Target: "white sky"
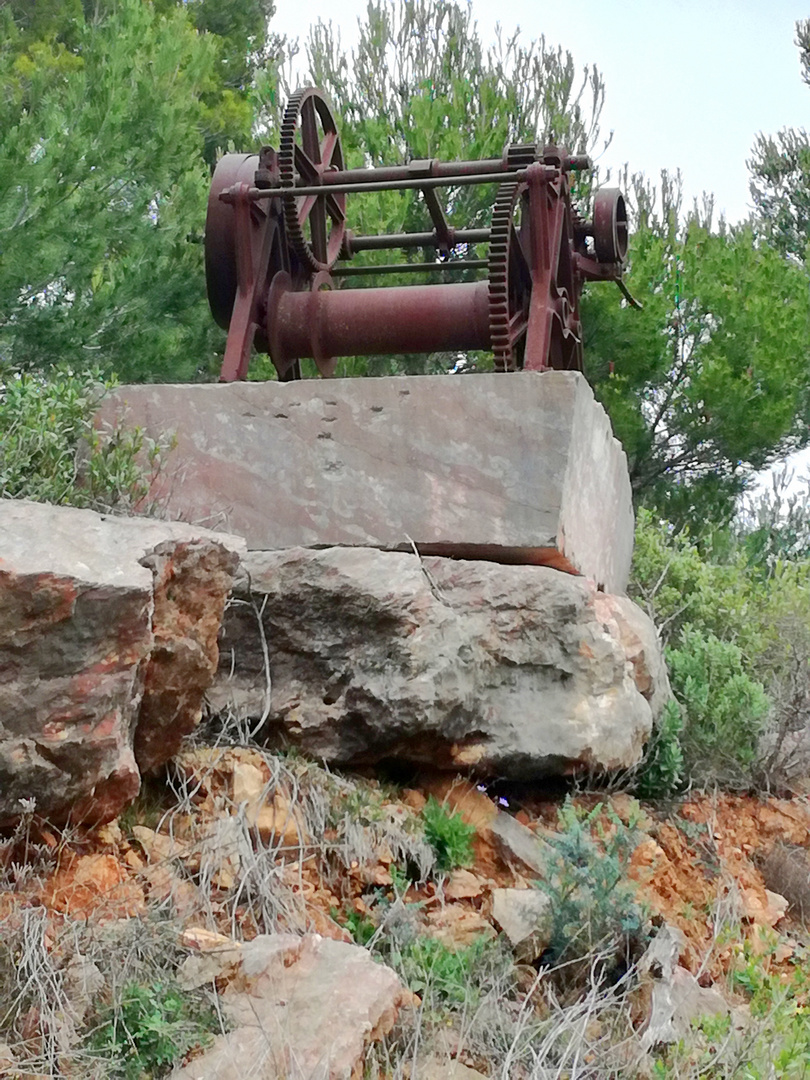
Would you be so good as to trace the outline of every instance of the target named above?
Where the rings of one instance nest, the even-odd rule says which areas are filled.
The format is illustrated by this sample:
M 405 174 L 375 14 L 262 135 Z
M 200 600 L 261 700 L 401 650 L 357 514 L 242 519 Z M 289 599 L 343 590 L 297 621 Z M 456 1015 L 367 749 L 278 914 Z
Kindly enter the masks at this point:
M 688 201 L 705 191 L 715 193 L 717 207 L 733 222 L 746 215 L 749 203 L 747 161 L 757 132 L 775 133 L 781 126 L 806 127 L 810 118 L 810 88 L 802 84 L 794 31 L 796 19 L 810 17 L 810 5 L 788 0 L 554 0 L 472 0 L 473 11 L 485 42 L 498 20 L 508 33 L 518 26 L 527 40 L 544 34 L 547 41 L 571 52 L 577 65 L 594 64 L 602 71 L 607 89 L 602 131 L 614 131 L 613 143 L 599 164 L 615 167 L 625 164 L 656 178 L 662 168 L 682 171 Z M 272 29 L 303 40 L 312 21 L 333 19 L 348 46 L 356 37 L 356 20 L 365 10 L 365 0 L 278 0 Z

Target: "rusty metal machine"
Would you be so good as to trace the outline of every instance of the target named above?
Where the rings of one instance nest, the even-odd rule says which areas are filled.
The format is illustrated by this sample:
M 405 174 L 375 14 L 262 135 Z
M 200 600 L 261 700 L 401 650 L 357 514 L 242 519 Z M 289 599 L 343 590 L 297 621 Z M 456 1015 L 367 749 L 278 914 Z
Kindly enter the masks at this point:
M 282 381 L 300 377 L 300 359 L 311 357 L 324 377 L 333 374 L 338 356 L 491 350 L 496 370 L 582 369 L 582 333 L 578 306 L 584 281 L 614 281 L 623 288 L 622 273 L 627 250 L 628 228 L 625 202 L 618 189 L 601 189 L 593 199 L 593 220 L 583 220 L 571 207 L 570 174 L 591 169 L 590 160 L 553 146 L 511 145 L 496 159 L 473 161 L 416 160 L 402 166 L 346 169 L 336 120 L 327 97 L 317 88 L 306 88 L 293 94 L 284 113 L 279 149 L 264 147 L 258 155 L 232 154 L 222 157 L 213 176 L 207 214 L 205 248 L 208 297 L 214 319 L 229 332 L 220 380 L 245 379 L 253 347 L 269 354 Z M 412 189 L 421 191 L 434 228 L 430 231 L 374 236 L 354 236 L 346 227 L 346 199 L 373 191 Z M 497 184 L 489 228 L 458 228 L 449 224 L 436 192 L 469 184 Z M 439 273 L 474 279 L 440 283 L 350 288 L 359 275 Z M 384 250 L 427 249 L 433 259 L 379 265 L 351 266 L 350 261 L 357 252 Z M 487 243 L 488 258 L 468 257 Z

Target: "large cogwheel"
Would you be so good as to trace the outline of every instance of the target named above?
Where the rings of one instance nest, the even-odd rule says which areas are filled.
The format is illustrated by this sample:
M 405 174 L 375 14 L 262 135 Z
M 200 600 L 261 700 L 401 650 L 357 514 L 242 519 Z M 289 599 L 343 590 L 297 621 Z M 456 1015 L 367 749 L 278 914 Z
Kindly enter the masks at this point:
M 522 365 L 522 357 L 528 323 L 529 303 L 531 295 L 531 276 L 515 224 L 516 211 L 527 186 L 516 182 L 502 184 L 498 190 L 492 214 L 488 266 L 490 336 L 496 371 L 512 371 Z
M 286 228 L 288 241 L 304 267 L 312 273 L 331 269 L 339 257 L 345 233 L 345 194 L 331 193 L 325 185 L 323 194 L 303 196 L 295 195 L 296 173 L 300 179 L 300 186 L 321 186 L 324 172 L 343 169 L 343 155 L 335 118 L 328 98 L 320 89 L 309 87 L 296 91 L 289 100 L 283 117 L 278 160 Z

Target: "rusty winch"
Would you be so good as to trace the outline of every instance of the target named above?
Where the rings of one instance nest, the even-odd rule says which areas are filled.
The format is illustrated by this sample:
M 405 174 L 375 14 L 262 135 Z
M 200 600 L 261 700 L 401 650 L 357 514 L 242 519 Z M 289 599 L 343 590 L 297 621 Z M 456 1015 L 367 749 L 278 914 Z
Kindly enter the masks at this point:
M 208 204 L 205 247 L 208 296 L 214 319 L 229 332 L 220 379 L 230 381 L 246 378 L 252 347 L 269 354 L 282 381 L 300 377 L 299 360 L 312 357 L 322 375 L 332 375 L 338 356 L 491 350 L 496 370 L 582 369 L 582 342 L 579 302 L 584 281 L 613 281 L 621 285 L 629 232 L 625 202 L 619 189 L 605 188 L 594 194 L 592 220 L 584 220 L 571 209 L 570 174 L 591 169 L 590 159 L 553 146 L 511 145 L 500 158 L 474 161 L 415 160 L 401 166 L 346 169 L 335 117 L 326 94 L 312 87 L 293 94 L 284 113 L 279 150 L 264 146 L 258 155 L 228 154 L 221 159 L 214 174 Z M 354 236 L 346 227 L 346 198 L 371 191 L 421 190 L 432 222 L 432 231 L 373 236 Z M 436 191 L 470 184 L 497 184 L 489 228 L 459 228 L 449 225 Z M 363 275 L 438 273 L 480 279 L 427 284 L 350 288 L 353 278 Z M 356 266 L 345 265 L 358 252 L 384 250 L 424 249 L 434 257 L 428 261 Z M 469 257 L 482 244 L 488 244 L 488 258 Z

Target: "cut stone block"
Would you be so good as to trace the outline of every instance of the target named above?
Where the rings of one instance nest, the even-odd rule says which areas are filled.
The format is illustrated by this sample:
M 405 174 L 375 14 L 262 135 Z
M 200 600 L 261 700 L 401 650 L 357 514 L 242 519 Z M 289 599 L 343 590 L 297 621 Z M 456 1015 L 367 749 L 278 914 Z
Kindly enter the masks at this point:
M 125 386 L 117 389 L 102 407 L 97 424 L 132 422 L 154 437 L 174 432 L 178 441 L 152 491 L 170 516 L 241 534 L 253 550 L 344 545 L 409 550 L 414 542 L 423 553 L 555 566 L 591 578 L 608 592 L 621 593 L 626 589 L 633 543 L 633 512 L 626 458 L 586 380 L 579 372 L 523 372 L 503 375 L 397 377 L 253 383 Z

